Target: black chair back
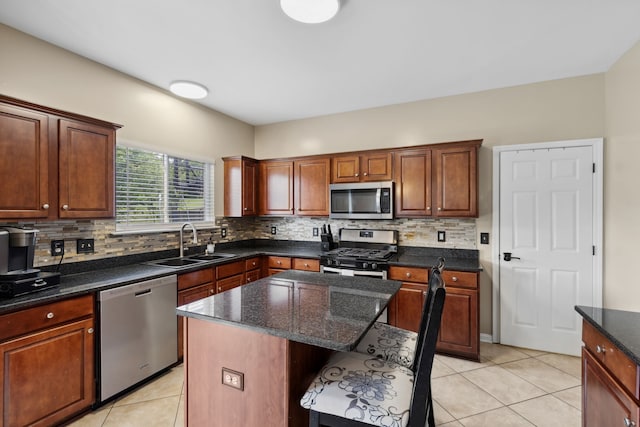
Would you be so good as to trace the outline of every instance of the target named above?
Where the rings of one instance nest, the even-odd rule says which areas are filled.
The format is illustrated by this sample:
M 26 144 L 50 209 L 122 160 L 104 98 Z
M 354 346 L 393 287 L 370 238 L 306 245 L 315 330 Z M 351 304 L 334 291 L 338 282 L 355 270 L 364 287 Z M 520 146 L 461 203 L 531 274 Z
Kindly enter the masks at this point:
M 428 287 L 423 306 L 420 324 L 419 325 L 417 341 L 413 364 L 411 367 L 415 374 L 418 361 L 419 350 L 419 345 L 424 339 L 427 327 L 427 321 L 431 304 L 431 300 L 435 289 L 441 286 L 442 284 L 441 274 L 444 269 L 445 261 L 443 257 L 439 257 L 435 265 L 431 269 L 428 281 Z
M 416 354 L 417 363 L 414 370 L 415 374 L 409 419 L 409 427 L 424 427 L 428 419 L 430 427 L 435 426 L 433 411 L 433 407 L 431 395 L 431 375 L 436 346 L 446 294 L 445 285 L 439 272 L 430 278 L 430 287 L 432 291 L 431 299 L 426 322 L 423 339 L 417 343 L 419 353 Z

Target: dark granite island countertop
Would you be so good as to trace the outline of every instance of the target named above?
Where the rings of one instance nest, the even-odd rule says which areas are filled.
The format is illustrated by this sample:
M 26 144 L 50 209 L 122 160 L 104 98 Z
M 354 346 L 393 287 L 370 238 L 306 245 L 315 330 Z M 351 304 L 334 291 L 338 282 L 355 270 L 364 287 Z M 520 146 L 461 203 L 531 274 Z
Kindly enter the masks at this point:
M 302 343 L 339 351 L 353 350 L 361 338 L 388 304 L 401 285 L 399 281 L 353 277 L 291 270 L 176 308 L 179 315 L 236 326 Z
M 575 306 L 575 310 L 590 324 L 612 342 L 625 354 L 638 365 L 640 365 L 640 327 L 640 313 L 627 311 L 601 308 L 597 308 L 589 306 Z

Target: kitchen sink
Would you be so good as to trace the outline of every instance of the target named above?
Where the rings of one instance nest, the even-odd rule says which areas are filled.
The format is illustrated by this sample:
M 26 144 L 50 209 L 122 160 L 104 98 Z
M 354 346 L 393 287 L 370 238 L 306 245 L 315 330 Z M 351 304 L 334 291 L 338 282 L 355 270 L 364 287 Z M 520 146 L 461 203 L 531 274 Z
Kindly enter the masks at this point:
M 208 254 L 194 255 L 189 257 L 189 259 L 192 259 L 200 261 L 208 261 L 221 259 L 226 258 L 234 257 L 235 255 L 231 254 L 219 253 L 216 253 L 212 254 Z
M 192 259 L 188 258 L 181 258 L 172 258 L 168 259 L 158 260 L 147 262 L 147 264 L 162 266 L 171 267 L 181 267 L 190 265 L 205 261 L 205 260 Z

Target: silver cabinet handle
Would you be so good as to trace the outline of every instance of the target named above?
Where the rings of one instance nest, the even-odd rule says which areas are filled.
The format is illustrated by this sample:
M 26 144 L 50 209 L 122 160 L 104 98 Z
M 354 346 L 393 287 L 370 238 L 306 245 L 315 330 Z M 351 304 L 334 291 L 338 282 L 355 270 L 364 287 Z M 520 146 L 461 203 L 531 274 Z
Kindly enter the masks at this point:
M 625 427 L 635 427 L 636 423 L 628 418 L 624 418 L 624 423 Z
M 68 210 L 69 209 L 69 205 L 65 204 L 62 206 L 63 211 L 64 210 Z
M 596 352 L 599 353 L 605 353 L 605 347 L 603 346 L 597 345 L 596 348 Z
M 49 209 L 50 205 L 47 203 L 46 203 L 42 205 L 42 209 L 47 210 Z
M 52 312 L 48 312 L 50 313 L 47 313 L 46 317 L 47 319 L 51 319 L 54 318 L 54 313 Z

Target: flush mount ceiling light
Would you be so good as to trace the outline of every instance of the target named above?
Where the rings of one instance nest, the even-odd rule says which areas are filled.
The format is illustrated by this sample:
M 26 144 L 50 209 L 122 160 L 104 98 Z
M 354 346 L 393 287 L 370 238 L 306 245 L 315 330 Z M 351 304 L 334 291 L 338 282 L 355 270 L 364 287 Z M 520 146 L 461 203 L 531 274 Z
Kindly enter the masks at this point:
M 193 82 L 187 81 L 175 81 L 170 84 L 170 91 L 178 96 L 190 99 L 202 99 L 208 95 L 208 89 L 202 85 Z
M 336 15 L 340 7 L 340 0 L 280 0 L 280 4 L 282 9 L 286 15 L 295 20 L 304 23 L 314 24 L 315 23 L 321 23 L 329 20 Z

